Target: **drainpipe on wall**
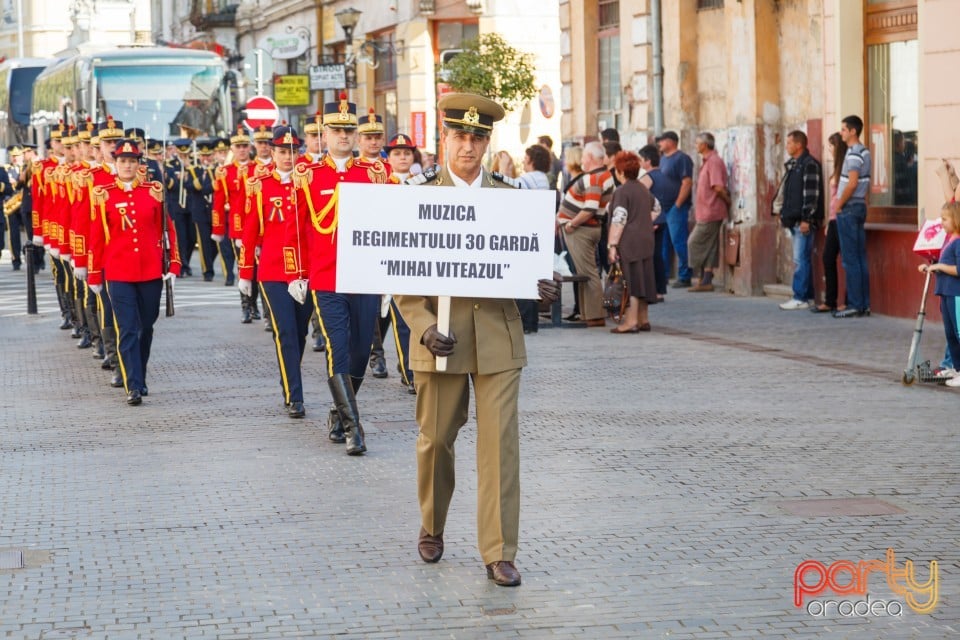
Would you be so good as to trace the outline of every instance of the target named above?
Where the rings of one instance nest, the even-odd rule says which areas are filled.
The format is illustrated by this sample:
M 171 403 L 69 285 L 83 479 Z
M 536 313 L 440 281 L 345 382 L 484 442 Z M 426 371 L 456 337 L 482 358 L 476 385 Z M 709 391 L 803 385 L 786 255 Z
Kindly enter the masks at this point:
M 654 136 L 660 135 L 663 131 L 664 127 L 663 82 L 663 67 L 662 58 L 663 54 L 661 20 L 661 0 L 651 0 L 652 45 L 653 49 L 653 98 Z

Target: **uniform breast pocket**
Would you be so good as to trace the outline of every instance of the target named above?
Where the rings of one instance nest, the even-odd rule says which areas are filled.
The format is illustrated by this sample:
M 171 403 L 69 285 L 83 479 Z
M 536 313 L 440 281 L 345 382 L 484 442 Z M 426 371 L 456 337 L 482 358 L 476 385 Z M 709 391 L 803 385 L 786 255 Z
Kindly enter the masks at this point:
M 512 358 L 519 359 L 526 357 L 525 346 L 523 335 L 522 323 L 519 311 L 516 305 L 513 301 L 504 301 L 502 307 L 506 326 L 509 334 L 511 345 Z

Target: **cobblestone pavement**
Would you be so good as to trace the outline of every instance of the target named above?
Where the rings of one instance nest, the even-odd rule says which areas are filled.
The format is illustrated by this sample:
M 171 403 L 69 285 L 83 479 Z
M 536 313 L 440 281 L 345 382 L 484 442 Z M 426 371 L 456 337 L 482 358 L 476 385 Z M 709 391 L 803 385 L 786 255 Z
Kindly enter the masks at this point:
M 671 291 L 667 303 L 651 309 L 653 333 L 615 336 L 598 329 L 544 329 L 527 340 L 530 357 L 521 395 L 522 509 L 519 589 L 500 589 L 487 580 L 476 549 L 473 419 L 459 439 L 459 484 L 446 529 L 447 553 L 438 565 L 425 565 L 417 558 L 413 399 L 401 389 L 388 348 L 389 379 L 367 379 L 360 396 L 370 452 L 357 460 L 326 440 L 322 423 L 329 402 L 319 353 L 305 355 L 307 420 L 283 417 L 275 361 L 263 324 L 241 325 L 237 291 L 193 278 L 177 282 L 178 314 L 158 322 L 148 377 L 150 394 L 141 407 L 128 407 L 93 360 L 59 329 L 48 272 L 39 277 L 41 315 L 24 315 L 23 274 L 0 266 L 0 336 L 3 369 L 0 393 L 0 550 L 25 550 L 26 568 L 0 571 L 0 638 L 484 638 L 492 636 L 535 638 L 945 638 L 960 631 L 960 458 L 956 391 L 927 385 L 901 386 L 913 322 L 880 317 L 846 320 L 778 310 L 773 300 Z M 916 562 L 916 580 L 926 581 L 931 559 L 939 563 L 939 599 L 933 613 L 871 616 L 818 615 L 794 606 L 793 571 L 801 561 L 883 560 L 887 549 Z M 827 515 L 792 515 L 790 507 L 809 499 L 879 499 L 893 515 L 843 515 L 851 504 L 828 503 Z M 867 581 L 870 600 L 903 601 L 876 572 Z M 927 326 L 922 348 L 936 360 L 944 349 L 941 326 Z M 830 591 L 808 600 L 842 599 Z

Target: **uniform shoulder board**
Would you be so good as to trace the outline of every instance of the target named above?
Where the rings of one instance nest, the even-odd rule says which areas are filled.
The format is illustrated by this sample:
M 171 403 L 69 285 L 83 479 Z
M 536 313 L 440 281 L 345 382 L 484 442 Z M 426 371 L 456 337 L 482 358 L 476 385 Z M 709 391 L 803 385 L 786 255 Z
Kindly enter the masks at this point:
M 32 169 L 34 172 L 38 172 L 42 171 L 43 164 L 41 160 L 34 160 L 32 163 Z
M 513 188 L 521 188 L 519 181 L 517 179 L 506 176 L 498 172 L 490 172 L 489 176 L 490 175 L 493 179 L 505 184 Z
M 103 185 L 95 187 L 94 188 L 91 193 L 91 201 L 94 206 L 101 206 L 107 201 L 107 188 L 116 186 L 112 184 L 110 185 Z
M 227 174 L 226 167 L 222 166 L 218 166 L 215 170 L 215 178 L 218 180 L 226 180 Z
M 293 177 L 294 185 L 298 188 L 305 188 L 312 182 L 313 176 L 313 169 L 306 163 L 299 163 L 294 168 Z
M 149 187 L 150 193 L 157 201 L 161 203 L 164 201 L 163 190 L 161 183 L 157 181 L 149 181 L 144 183 L 144 187 L 145 186 Z
M 258 173 L 248 179 L 246 183 L 247 193 L 249 195 L 254 195 L 261 192 L 262 184 L 262 180 L 268 173 Z
M 137 173 L 139 177 L 146 177 L 147 173 L 147 166 L 144 164 L 140 164 L 137 168 Z
M 262 164 L 256 163 L 253 178 L 261 178 L 272 173 L 272 169 L 267 168 L 267 166 Z
M 440 175 L 440 165 L 434 165 L 434 166 L 424 170 L 422 173 L 412 176 L 406 180 L 404 184 L 411 185 L 418 185 L 427 184 L 436 181 Z

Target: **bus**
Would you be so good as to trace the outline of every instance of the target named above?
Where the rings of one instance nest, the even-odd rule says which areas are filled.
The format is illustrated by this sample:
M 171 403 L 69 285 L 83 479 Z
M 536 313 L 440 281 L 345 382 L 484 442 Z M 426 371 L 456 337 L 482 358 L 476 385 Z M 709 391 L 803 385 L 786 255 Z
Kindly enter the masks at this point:
M 36 78 L 53 60 L 38 58 L 17 58 L 0 62 L 0 146 L 4 151 L 9 146 L 15 144 L 20 145 L 34 142 L 30 129 L 31 104 L 33 85 Z
M 77 52 L 50 65 L 35 79 L 30 124 L 39 132 L 38 139 L 43 139 L 60 120 L 81 123 L 88 117 L 95 123 L 109 116 L 122 123 L 124 128 L 141 127 L 147 137 L 163 140 L 179 137 L 229 135 L 233 128 L 230 94 L 230 84 L 236 81 L 235 72 L 228 70 L 225 59 L 211 52 L 163 47 L 143 47 L 131 46 L 87 53 Z

